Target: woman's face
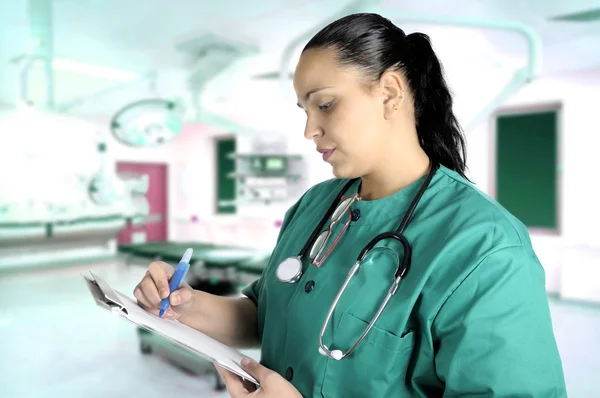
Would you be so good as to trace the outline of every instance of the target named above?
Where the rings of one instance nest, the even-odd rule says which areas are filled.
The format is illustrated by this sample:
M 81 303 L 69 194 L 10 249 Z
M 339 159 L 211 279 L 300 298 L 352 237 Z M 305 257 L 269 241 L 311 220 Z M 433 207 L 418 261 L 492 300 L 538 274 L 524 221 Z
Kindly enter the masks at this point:
M 294 86 L 298 100 L 298 105 L 306 112 L 307 118 L 305 130 L 305 137 L 314 141 L 317 151 L 328 151 L 323 154 L 324 159 L 332 165 L 334 175 L 339 178 L 356 178 L 368 174 L 382 157 L 386 142 L 386 128 L 384 114 L 384 100 L 376 88 L 371 89 L 355 69 L 342 67 L 336 61 L 333 50 L 311 50 L 304 51 L 294 73 Z

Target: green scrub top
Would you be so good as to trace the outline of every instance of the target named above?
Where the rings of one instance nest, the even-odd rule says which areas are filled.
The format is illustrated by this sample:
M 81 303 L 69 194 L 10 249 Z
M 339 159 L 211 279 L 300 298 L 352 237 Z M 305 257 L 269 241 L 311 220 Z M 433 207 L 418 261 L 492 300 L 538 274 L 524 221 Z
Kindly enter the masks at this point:
M 412 245 L 412 266 L 372 329 L 349 357 L 337 361 L 319 354 L 319 333 L 331 305 L 362 248 L 379 233 L 396 230 L 411 201 L 424 181 L 424 177 L 397 193 L 381 199 L 355 202 L 352 207 L 356 217 L 320 268 L 313 266 L 304 257 L 302 278 L 294 284 L 280 282 L 276 276 L 277 265 L 286 258 L 297 256 L 318 223 L 348 180 L 333 179 L 314 186 L 287 212 L 270 262 L 259 279 L 244 289 L 243 293 L 257 304 L 262 364 L 288 379 L 304 397 L 350 398 L 355 397 L 567 397 L 561 361 L 554 336 L 545 285 L 545 273 L 533 250 L 526 228 L 511 214 L 456 173 L 442 166 L 435 174 L 403 234 Z M 376 312 L 392 283 L 398 263 L 390 249 L 378 249 L 363 264 L 346 289 L 324 334 L 323 343 L 330 349 L 347 350 L 355 343 Z M 402 257 L 401 247 L 391 240 L 379 244 L 393 249 Z M 346 192 L 345 198 L 358 191 L 358 182 Z M 333 238 L 343 226 L 342 222 L 335 225 Z

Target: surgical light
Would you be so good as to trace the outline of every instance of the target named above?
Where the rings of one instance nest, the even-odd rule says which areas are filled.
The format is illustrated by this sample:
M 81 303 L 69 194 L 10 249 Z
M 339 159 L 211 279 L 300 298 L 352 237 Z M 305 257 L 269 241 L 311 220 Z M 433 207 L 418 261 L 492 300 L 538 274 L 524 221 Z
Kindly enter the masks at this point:
M 143 147 L 156 146 L 170 141 L 181 134 L 183 127 L 184 110 L 182 106 L 176 102 L 160 99 L 149 99 L 133 103 L 121 109 L 113 118 L 111 122 L 111 130 L 116 139 L 127 145 L 137 147 Z

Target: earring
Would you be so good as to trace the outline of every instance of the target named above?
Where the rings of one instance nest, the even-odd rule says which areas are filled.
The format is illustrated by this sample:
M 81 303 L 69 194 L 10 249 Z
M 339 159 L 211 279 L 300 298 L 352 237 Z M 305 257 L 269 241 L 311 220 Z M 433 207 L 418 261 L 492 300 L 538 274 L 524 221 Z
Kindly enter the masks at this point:
M 393 106 L 394 111 L 397 111 L 398 109 L 396 105 Z

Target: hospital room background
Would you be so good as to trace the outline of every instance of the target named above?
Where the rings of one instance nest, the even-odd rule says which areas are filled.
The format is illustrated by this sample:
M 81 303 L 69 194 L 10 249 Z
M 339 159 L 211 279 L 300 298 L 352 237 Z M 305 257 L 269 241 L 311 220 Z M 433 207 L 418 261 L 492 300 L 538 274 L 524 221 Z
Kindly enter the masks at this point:
M 382 13 L 408 32 L 427 32 L 440 57 L 455 98 L 455 110 L 466 133 L 469 178 L 526 224 L 546 273 L 548 296 L 570 398 L 600 397 L 600 189 L 596 172 L 600 139 L 597 96 L 600 91 L 600 3 L 596 0 L 502 0 L 352 1 L 342 0 L 180 1 L 138 0 L 0 0 L 0 398 L 51 397 L 226 397 L 223 386 L 210 363 L 97 307 L 82 277 L 91 271 L 129 296 L 150 262 L 159 259 L 175 265 L 187 247 L 195 248 L 187 283 L 219 295 L 236 295 L 244 285 L 259 277 L 274 245 L 285 211 L 312 185 L 333 177 L 331 169 L 303 136 L 305 115 L 297 106 L 291 79 L 301 48 L 318 29 L 342 15 L 361 11 Z M 257 349 L 244 352 L 258 359 Z

